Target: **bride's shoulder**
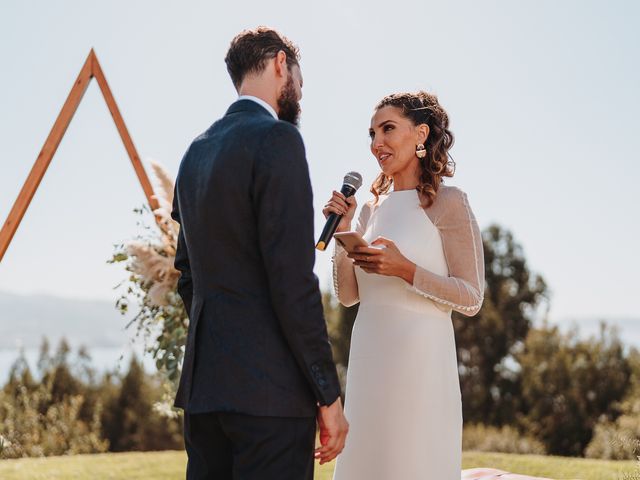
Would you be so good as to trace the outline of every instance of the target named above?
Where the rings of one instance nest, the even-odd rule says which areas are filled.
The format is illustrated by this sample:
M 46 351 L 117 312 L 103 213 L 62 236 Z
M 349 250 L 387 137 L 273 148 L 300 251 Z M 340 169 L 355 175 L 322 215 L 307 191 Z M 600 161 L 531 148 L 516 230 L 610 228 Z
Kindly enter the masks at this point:
M 435 197 L 434 201 L 433 206 L 452 206 L 464 204 L 467 196 L 465 192 L 457 186 L 441 185 L 438 190 Z
M 466 193 L 460 187 L 440 185 L 433 203 L 429 209 L 431 214 L 436 224 L 447 224 L 451 222 L 455 223 L 463 219 L 467 218 L 471 215 L 471 211 Z
M 360 211 L 360 214 L 364 217 L 369 217 L 375 208 L 376 206 L 376 201 L 375 199 L 371 199 L 362 204 Z
M 374 209 L 377 203 L 375 198 L 368 200 L 362 205 L 362 209 L 367 209 L 369 210 Z

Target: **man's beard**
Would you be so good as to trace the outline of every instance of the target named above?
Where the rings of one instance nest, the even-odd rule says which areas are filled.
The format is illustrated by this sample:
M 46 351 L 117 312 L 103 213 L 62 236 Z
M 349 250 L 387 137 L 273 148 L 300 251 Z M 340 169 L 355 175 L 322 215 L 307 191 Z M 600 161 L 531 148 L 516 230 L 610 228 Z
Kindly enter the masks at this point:
M 282 120 L 298 126 L 300 114 L 300 105 L 298 101 L 297 96 L 292 77 L 290 74 L 288 79 L 282 90 L 277 102 L 279 109 L 278 117 Z

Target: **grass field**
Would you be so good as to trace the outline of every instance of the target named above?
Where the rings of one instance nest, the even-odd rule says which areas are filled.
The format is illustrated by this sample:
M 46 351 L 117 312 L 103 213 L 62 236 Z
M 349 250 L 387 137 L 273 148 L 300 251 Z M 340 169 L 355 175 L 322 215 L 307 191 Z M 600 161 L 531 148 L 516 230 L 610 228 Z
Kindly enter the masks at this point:
M 5 480 L 176 480 L 184 478 L 186 455 L 181 451 L 129 453 L 84 455 L 32 459 L 0 460 L 0 479 Z M 633 461 L 608 461 L 546 456 L 482 453 L 478 452 L 464 452 L 463 457 L 463 468 L 484 467 L 492 467 L 517 473 L 561 479 L 602 480 L 622 480 L 640 479 L 640 470 Z M 316 468 L 315 480 L 330 480 L 333 472 L 333 463 Z

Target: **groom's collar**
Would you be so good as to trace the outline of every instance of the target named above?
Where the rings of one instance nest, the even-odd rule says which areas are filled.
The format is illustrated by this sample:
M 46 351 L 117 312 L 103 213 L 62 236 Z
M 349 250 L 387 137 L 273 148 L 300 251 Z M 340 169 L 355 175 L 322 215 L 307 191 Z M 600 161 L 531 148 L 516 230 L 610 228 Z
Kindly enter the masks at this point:
M 277 120 L 278 117 L 273 107 L 263 100 L 257 97 L 246 95 L 241 95 L 229 108 L 225 114 L 229 114 L 241 111 L 247 111 L 264 114 L 268 114 Z
M 278 119 L 278 115 L 274 109 L 269 103 L 262 99 L 258 97 L 250 95 L 242 95 L 238 97 L 238 100 L 251 100 L 257 103 L 263 107 L 276 119 Z

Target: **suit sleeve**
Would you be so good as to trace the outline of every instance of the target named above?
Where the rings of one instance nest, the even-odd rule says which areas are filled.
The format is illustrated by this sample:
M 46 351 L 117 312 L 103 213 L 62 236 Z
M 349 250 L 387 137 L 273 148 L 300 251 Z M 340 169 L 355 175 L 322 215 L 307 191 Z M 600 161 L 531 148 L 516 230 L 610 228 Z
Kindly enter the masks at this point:
M 268 279 L 271 301 L 287 342 L 298 364 L 309 383 L 320 405 L 330 405 L 340 396 L 340 387 L 328 337 L 317 278 L 313 272 L 315 259 L 312 193 L 307 162 L 302 138 L 296 128 L 283 122 L 277 122 L 265 135 L 257 155 L 254 173 L 253 194 L 254 207 L 257 217 L 259 247 Z
M 178 236 L 174 266 L 181 274 L 178 280 L 177 288 L 178 292 L 184 303 L 187 315 L 190 315 L 193 295 L 193 285 L 190 264 L 185 241 L 184 230 L 181 225 Z M 177 222 L 181 224 L 181 219 L 180 214 L 178 199 L 177 183 L 176 181 L 171 217 Z

